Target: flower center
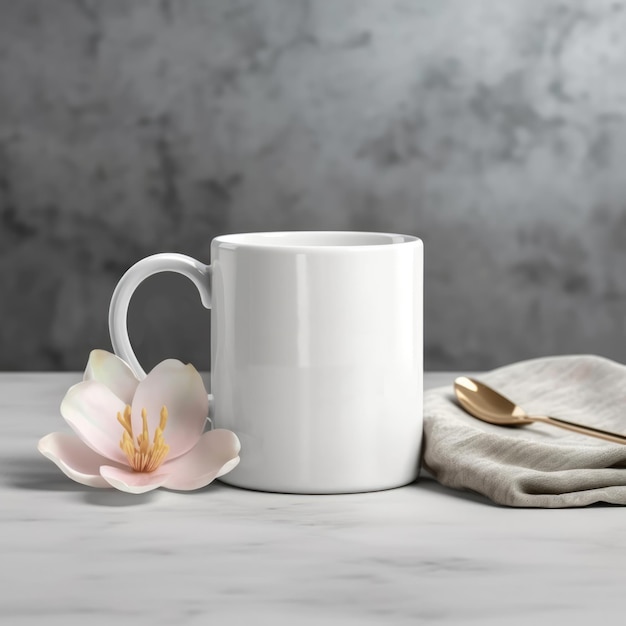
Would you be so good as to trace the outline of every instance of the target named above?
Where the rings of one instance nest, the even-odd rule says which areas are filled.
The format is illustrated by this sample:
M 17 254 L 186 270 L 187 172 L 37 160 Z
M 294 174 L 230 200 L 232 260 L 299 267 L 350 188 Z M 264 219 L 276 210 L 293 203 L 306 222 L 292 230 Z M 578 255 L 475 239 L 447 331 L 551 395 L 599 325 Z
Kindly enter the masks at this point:
M 152 472 L 160 466 L 171 448 L 165 442 L 163 434 L 168 418 L 168 412 L 166 406 L 162 407 L 160 414 L 160 424 L 155 430 L 152 443 L 150 443 L 147 420 L 147 412 L 145 408 L 141 411 L 143 427 L 142 432 L 136 438 L 136 445 L 131 422 L 131 407 L 126 405 L 123 416 L 119 411 L 117 415 L 117 419 L 124 429 L 120 443 L 120 447 L 125 454 L 132 469 L 137 472 Z

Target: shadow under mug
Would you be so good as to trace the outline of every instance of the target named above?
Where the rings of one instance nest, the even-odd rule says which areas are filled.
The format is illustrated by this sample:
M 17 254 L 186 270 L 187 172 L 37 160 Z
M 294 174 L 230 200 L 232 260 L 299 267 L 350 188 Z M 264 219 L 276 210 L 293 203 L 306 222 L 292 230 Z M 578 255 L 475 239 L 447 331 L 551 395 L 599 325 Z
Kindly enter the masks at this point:
M 216 237 L 211 243 L 211 265 L 207 265 L 191 257 L 172 253 L 157 254 L 139 261 L 124 274 L 114 291 L 108 315 L 113 349 L 142 379 L 145 375 L 129 342 L 126 314 L 133 291 L 145 278 L 162 271 L 178 272 L 194 281 L 204 306 L 211 309 L 211 417 L 215 427 L 233 430 L 242 442 L 240 465 L 219 480 L 231 485 L 263 491 L 320 494 L 374 491 L 397 487 L 413 482 L 418 477 L 422 437 L 423 341 L 423 243 L 416 237 L 398 234 L 340 231 L 232 234 Z

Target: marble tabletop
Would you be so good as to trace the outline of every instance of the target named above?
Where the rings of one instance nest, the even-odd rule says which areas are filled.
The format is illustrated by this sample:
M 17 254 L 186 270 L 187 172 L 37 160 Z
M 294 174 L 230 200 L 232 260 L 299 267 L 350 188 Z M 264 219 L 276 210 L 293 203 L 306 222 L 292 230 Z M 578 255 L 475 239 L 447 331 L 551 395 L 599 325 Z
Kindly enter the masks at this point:
M 140 496 L 87 488 L 72 482 L 35 450 L 37 439 L 48 432 L 66 428 L 57 410 L 65 390 L 80 379 L 79 374 L 0 373 L 0 624 L 92 625 L 129 624 L 307 625 L 442 624 L 588 624 L 593 620 L 622 618 L 621 600 L 626 581 L 626 509 L 601 505 L 580 509 L 513 509 L 496 506 L 481 497 L 444 488 L 427 476 L 404 488 L 368 494 L 322 496 L 257 493 L 216 483 L 190 494 L 161 490 Z M 451 383 L 454 373 L 427 374 L 426 387 Z

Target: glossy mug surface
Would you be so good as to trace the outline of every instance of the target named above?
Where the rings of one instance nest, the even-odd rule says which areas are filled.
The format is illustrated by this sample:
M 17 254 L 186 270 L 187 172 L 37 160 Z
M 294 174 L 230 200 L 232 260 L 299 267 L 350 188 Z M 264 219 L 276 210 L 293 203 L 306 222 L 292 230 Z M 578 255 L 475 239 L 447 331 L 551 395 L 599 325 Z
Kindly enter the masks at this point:
M 217 237 L 211 243 L 211 265 L 181 254 L 159 254 L 143 259 L 128 270 L 114 291 L 109 314 L 110 333 L 114 350 L 141 377 L 145 375 L 132 350 L 125 325 L 130 296 L 142 280 L 160 271 L 174 271 L 189 277 L 198 288 L 203 305 L 211 308 L 211 363 L 212 419 L 214 427 L 234 430 L 242 444 L 240 465 L 219 480 L 236 486 L 263 491 L 324 494 L 372 491 L 402 486 L 418 478 L 422 436 L 423 337 L 423 246 L 420 239 L 408 235 L 346 231 L 310 232 L 239 233 Z

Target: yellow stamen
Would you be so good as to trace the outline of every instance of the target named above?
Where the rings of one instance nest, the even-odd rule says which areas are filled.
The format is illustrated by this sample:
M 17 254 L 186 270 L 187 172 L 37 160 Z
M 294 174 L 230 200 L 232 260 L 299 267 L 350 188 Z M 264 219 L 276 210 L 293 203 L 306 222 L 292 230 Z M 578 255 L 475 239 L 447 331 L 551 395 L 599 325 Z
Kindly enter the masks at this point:
M 163 406 L 160 413 L 160 425 L 159 427 L 161 431 L 163 431 L 167 422 L 168 416 L 168 412 L 167 408 L 164 404 Z
M 117 415 L 117 419 L 124 429 L 119 446 L 125 454 L 131 467 L 138 472 L 151 472 L 155 470 L 161 465 L 170 449 L 165 442 L 163 434 L 168 418 L 167 408 L 163 406 L 160 413 L 160 424 L 155 430 L 152 445 L 150 442 L 146 409 L 142 408 L 142 433 L 136 437 L 137 444 L 134 443 L 135 438 L 133 433 L 131 417 L 131 407 L 126 405 L 123 417 L 119 411 Z
M 117 413 L 117 419 L 120 424 L 124 427 L 125 431 L 129 434 L 132 440 L 133 435 L 132 430 L 132 424 L 130 419 L 131 413 L 131 408 L 128 404 L 125 407 L 123 418 L 120 412 Z

